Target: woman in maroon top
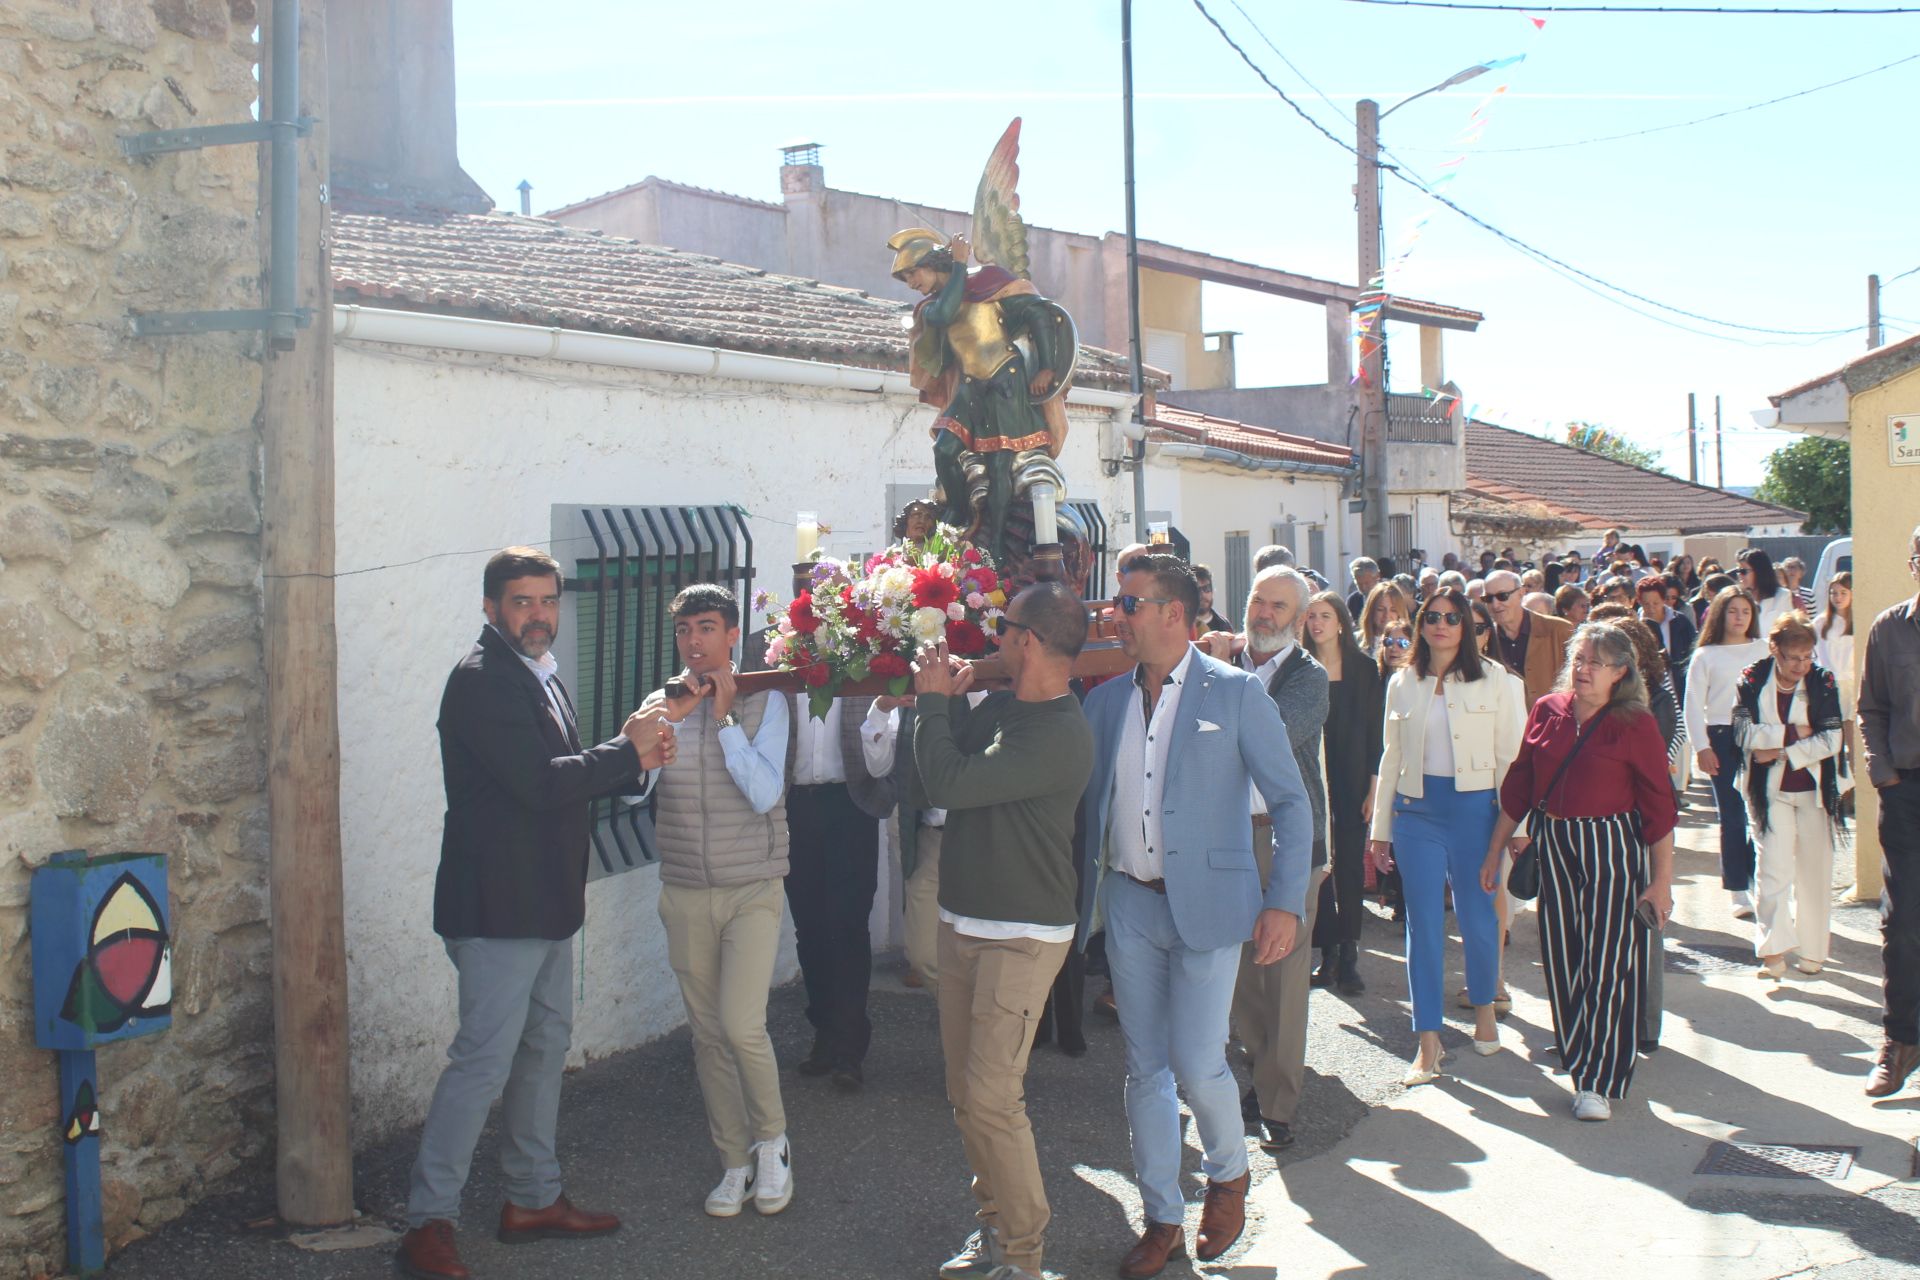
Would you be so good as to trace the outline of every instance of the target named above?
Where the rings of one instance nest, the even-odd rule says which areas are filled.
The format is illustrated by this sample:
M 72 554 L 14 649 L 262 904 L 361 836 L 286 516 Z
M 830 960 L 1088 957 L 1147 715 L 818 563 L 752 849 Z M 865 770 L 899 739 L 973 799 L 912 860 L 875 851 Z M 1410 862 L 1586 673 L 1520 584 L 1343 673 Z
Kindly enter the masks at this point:
M 1625 1097 L 1634 1069 L 1643 990 L 1640 969 L 1648 955 L 1635 909 L 1646 903 L 1658 928 L 1670 916 L 1675 802 L 1667 772 L 1665 744 L 1649 710 L 1631 639 L 1617 625 L 1588 622 L 1574 632 L 1559 687 L 1535 704 L 1501 791 L 1501 811 L 1481 875 L 1489 891 L 1498 884 L 1503 852 L 1517 853 L 1538 837 L 1542 884 L 1539 906 L 1544 966 L 1561 1058 L 1576 1090 L 1572 1113 L 1582 1121 L 1608 1119 L 1611 1100 Z M 1545 811 L 1544 829 L 1518 836 L 1515 830 L 1536 804 Z M 1560 770 L 1583 735 L 1586 739 L 1574 767 Z

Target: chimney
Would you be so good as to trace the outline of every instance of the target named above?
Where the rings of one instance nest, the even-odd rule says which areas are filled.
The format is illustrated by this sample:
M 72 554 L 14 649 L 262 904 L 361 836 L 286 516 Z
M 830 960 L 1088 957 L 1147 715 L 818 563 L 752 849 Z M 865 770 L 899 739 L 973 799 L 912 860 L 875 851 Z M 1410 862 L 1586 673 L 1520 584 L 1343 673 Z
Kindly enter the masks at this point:
M 791 204 L 795 198 L 818 200 L 824 191 L 824 172 L 820 162 L 820 143 L 809 141 L 795 141 L 781 146 L 783 158 L 781 178 L 783 196 Z
M 532 184 L 523 178 L 516 188 L 520 197 L 520 212 L 522 216 L 530 216 L 531 208 L 530 194 L 532 190 Z
M 494 202 L 460 167 L 456 145 L 454 44 L 450 0 L 331 0 L 327 7 L 330 185 L 340 199 L 403 209 L 487 212 Z

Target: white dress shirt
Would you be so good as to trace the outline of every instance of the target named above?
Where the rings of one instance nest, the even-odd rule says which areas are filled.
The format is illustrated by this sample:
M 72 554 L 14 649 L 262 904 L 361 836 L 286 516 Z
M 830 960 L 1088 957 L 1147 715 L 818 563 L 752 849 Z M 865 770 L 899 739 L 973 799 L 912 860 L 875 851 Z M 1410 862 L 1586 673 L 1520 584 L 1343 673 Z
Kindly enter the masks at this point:
M 1256 666 L 1251 661 L 1251 649 L 1243 649 L 1239 659 L 1241 667 L 1255 675 L 1264 690 L 1269 687 L 1281 664 L 1285 662 L 1296 646 L 1291 640 L 1265 661 Z M 1250 814 L 1258 816 L 1268 814 L 1266 803 L 1257 785 L 1249 781 Z
M 840 743 L 842 703 L 839 699 L 832 700 L 824 718 L 816 719 L 811 714 L 808 693 L 794 694 L 791 712 L 795 726 L 794 785 L 815 785 L 847 782 L 847 774 Z
M 1148 720 L 1140 713 L 1138 701 L 1129 709 L 1117 750 L 1106 844 L 1108 867 L 1140 881 L 1164 879 L 1164 842 L 1161 807 L 1169 749 L 1184 685 L 1191 666 L 1194 649 L 1190 644 L 1177 666 L 1171 671 Z M 1136 668 L 1133 678 L 1136 684 L 1142 677 L 1142 669 Z

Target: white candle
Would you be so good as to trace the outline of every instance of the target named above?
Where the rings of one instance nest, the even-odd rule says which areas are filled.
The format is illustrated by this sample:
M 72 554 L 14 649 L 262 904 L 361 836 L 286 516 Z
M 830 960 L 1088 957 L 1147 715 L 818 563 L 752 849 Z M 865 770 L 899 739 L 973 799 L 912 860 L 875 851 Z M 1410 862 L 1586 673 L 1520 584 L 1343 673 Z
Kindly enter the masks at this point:
M 1058 541 L 1056 501 L 1056 492 L 1052 484 L 1034 484 L 1030 490 L 1034 518 L 1034 542 L 1036 546 L 1055 545 Z
M 796 538 L 796 561 L 807 561 L 819 545 L 820 528 L 817 513 L 809 511 L 798 512 Z

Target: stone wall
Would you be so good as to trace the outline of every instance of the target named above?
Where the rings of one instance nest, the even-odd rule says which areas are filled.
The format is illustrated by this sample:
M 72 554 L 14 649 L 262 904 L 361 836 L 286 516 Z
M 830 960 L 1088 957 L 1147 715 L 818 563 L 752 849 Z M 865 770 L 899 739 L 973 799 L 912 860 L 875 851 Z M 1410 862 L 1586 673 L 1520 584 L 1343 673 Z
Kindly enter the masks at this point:
M 63 1258 L 62 1158 L 52 1055 L 32 1046 L 27 908 L 30 870 L 59 849 L 163 851 L 171 856 L 175 1013 L 171 1032 L 101 1050 L 106 1214 L 115 1246 L 175 1216 L 210 1184 L 266 1154 L 271 1138 L 271 1040 L 259 567 L 259 339 L 247 334 L 142 341 L 128 335 L 127 312 L 259 306 L 258 151 L 242 145 L 129 162 L 115 143 L 122 133 L 247 120 L 255 91 L 254 0 L 7 0 L 0 12 L 0 1082 L 0 1280 L 60 1271 Z

